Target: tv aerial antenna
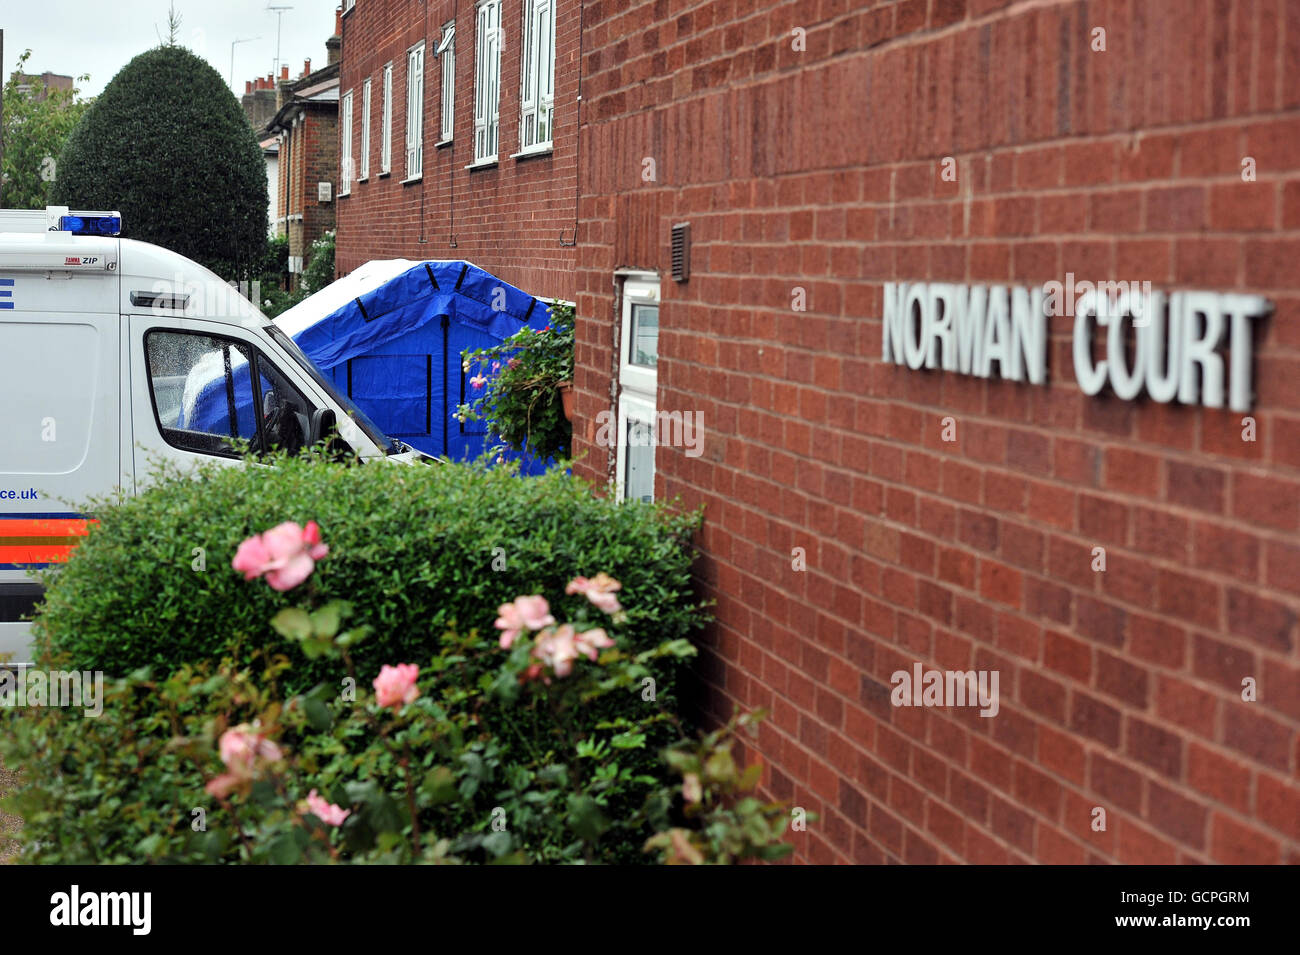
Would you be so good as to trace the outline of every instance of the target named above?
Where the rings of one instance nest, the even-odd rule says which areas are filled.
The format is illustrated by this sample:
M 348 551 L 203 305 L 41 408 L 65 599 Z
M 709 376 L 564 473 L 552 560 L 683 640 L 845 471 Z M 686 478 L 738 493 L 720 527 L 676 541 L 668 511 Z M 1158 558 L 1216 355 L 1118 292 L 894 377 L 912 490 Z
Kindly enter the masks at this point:
M 280 69 L 280 47 L 282 20 L 283 12 L 294 9 L 294 6 L 282 5 L 273 5 L 269 0 L 265 11 L 277 13 L 277 40 L 276 53 L 274 65 L 273 75 L 278 82 Z
M 234 66 L 235 46 L 245 42 L 250 42 L 262 39 L 260 37 L 235 39 L 231 44 L 231 55 L 230 82 L 232 89 L 235 89 L 234 84 Z

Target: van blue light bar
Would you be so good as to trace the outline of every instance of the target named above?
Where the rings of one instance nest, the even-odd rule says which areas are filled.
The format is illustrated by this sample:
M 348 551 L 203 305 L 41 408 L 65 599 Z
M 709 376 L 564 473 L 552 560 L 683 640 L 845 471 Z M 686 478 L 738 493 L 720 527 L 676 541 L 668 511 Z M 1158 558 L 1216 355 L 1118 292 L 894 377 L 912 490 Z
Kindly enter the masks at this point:
M 59 231 L 70 232 L 76 235 L 105 236 L 115 236 L 120 234 L 122 226 L 121 215 L 73 214 L 61 216 L 59 220 Z

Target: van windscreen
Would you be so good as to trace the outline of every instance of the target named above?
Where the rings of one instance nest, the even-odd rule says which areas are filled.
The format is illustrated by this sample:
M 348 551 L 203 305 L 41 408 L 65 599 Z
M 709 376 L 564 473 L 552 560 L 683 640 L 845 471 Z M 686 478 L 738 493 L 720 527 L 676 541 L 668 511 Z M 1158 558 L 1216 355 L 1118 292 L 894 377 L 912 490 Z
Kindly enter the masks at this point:
M 276 343 L 280 345 L 293 359 L 355 422 L 387 454 L 402 453 L 405 449 L 401 442 L 389 437 L 358 407 L 346 395 L 342 394 L 310 360 L 293 340 L 276 325 L 270 324 L 263 328 Z

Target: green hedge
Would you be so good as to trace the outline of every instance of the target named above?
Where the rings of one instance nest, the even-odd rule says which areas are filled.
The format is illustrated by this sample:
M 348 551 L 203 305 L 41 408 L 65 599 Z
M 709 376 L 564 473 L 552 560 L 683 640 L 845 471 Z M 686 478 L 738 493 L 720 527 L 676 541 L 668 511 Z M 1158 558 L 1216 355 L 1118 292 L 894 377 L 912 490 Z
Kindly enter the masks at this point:
M 342 600 L 351 604 L 350 626 L 367 627 L 371 634 L 351 652 L 357 686 L 365 691 L 383 664 L 411 663 L 456 677 L 441 690 L 448 708 L 472 712 L 475 736 L 463 745 L 484 748 L 512 785 L 471 800 L 442 824 L 469 833 L 500 800 L 522 807 L 529 781 L 579 740 L 636 739 L 619 760 L 617 790 L 602 790 L 600 810 L 632 827 L 600 852 L 602 861 L 649 861 L 640 844 L 654 831 L 641 808 L 663 791 L 665 772 L 657 754 L 690 729 L 679 717 L 678 684 L 691 652 L 660 652 L 665 643 L 689 641 L 708 619 L 705 607 L 692 593 L 692 537 L 700 518 L 662 505 L 612 502 L 557 468 L 538 478 L 519 478 L 510 469 L 458 464 L 343 466 L 306 457 L 276 460 L 275 466 L 209 466 L 194 476 L 160 474 L 157 484 L 134 499 L 88 506 L 100 521 L 65 566 L 47 575 L 47 594 L 34 623 L 41 662 L 53 667 L 103 671 L 110 682 L 141 672 L 170 674 L 190 665 L 209 675 L 218 661 L 256 673 L 278 658 L 285 662 L 274 692 L 282 699 L 301 692 L 336 697 L 345 674 L 336 658 L 309 655 L 270 625 L 278 611 Z M 141 788 L 175 781 L 175 767 L 159 763 L 175 722 L 157 693 L 127 691 L 114 712 L 86 724 L 53 711 L 43 715 L 39 731 L 71 757 L 68 739 L 85 737 L 82 756 L 42 763 L 39 739 L 14 739 L 12 756 L 44 780 L 30 796 L 29 821 L 39 841 L 79 838 L 113 858 L 130 857 L 147 820 L 78 810 L 67 794 L 82 791 L 88 780 L 116 778 L 112 741 L 125 732 L 138 745 L 123 757 L 152 767 L 146 774 L 102 789 L 123 804 L 150 798 Z M 503 691 L 494 624 L 498 606 L 524 594 L 544 594 L 559 621 L 591 619 L 592 609 L 583 594 L 563 595 L 569 579 L 604 572 L 619 580 L 626 617 L 615 627 L 621 652 L 641 655 L 635 685 L 615 694 L 609 686 L 560 714 L 545 707 L 486 705 Z M 300 587 L 278 594 L 262 580 L 247 581 L 229 565 L 241 540 L 285 521 L 317 522 L 330 552 Z M 578 849 L 566 819 L 517 810 L 513 845 L 535 861 L 569 859 Z M 150 843 L 162 857 L 177 859 L 191 852 L 170 838 Z M 598 759 L 579 787 L 614 785 Z M 641 701 L 645 676 L 655 681 L 649 708 Z M 378 752 L 348 731 L 345 738 Z M 88 857 L 59 852 L 60 861 Z M 466 634 L 465 652 L 452 633 Z
M 595 662 L 581 657 L 570 674 L 545 680 L 531 678 L 530 637 L 521 637 L 507 653 L 490 637 L 444 633 L 439 653 L 419 678 L 416 697 L 390 709 L 360 686 L 355 699 L 343 699 L 327 684 L 286 700 L 281 691 L 290 663 L 279 655 L 240 671 L 229 660 L 184 667 L 161 679 L 144 670 L 105 685 L 100 717 L 65 708 L 0 709 L 0 760 L 24 770 L 19 786 L 0 806 L 23 818 L 21 861 L 47 864 L 182 863 L 718 863 L 783 857 L 792 847 L 782 842 L 790 808 L 750 796 L 762 773 L 758 763 L 742 770 L 731 754 L 735 731 L 743 726 L 753 735 L 760 715 L 739 718 L 698 740 L 681 738 L 664 747 L 651 742 L 677 721 L 663 706 L 639 693 L 648 662 L 692 656 L 686 640 L 666 641 L 653 651 L 633 655 L 607 647 Z M 220 740 L 229 730 L 256 733 L 273 748 L 248 766 L 226 762 Z M 320 653 L 343 662 L 357 635 L 319 619 L 311 627 Z M 625 715 L 604 725 L 581 728 L 593 701 L 614 701 Z M 485 665 L 497 675 L 489 680 L 467 679 L 466 670 Z M 312 805 L 316 793 L 333 806 Z
M 181 663 L 215 660 L 239 646 L 244 660 L 261 647 L 278 647 L 291 656 L 299 683 L 308 684 L 333 675 L 324 661 L 307 660 L 271 630 L 268 621 L 283 606 L 298 604 L 309 590 L 317 603 L 344 598 L 376 633 L 356 654 L 359 668 L 425 660 L 445 627 L 491 630 L 498 605 L 525 593 L 562 594 L 569 578 L 605 572 L 622 581 L 629 618 L 621 630 L 638 650 L 695 634 L 707 617 L 691 588 L 692 538 L 700 515 L 675 513 L 665 506 L 612 502 L 560 470 L 524 480 L 507 469 L 465 464 L 343 466 L 305 459 L 280 460 L 275 468 L 208 466 L 195 479 L 169 475 L 148 491 L 119 505 L 93 508 L 100 522 L 64 567 L 48 575 L 46 597 L 34 623 L 37 637 L 78 667 L 121 676 L 143 665 L 169 671 Z M 284 594 L 246 582 L 229 564 L 241 540 L 286 521 L 316 521 L 331 552 L 304 586 Z M 556 617 L 571 616 L 587 603 L 581 594 L 557 599 Z M 659 690 L 671 692 L 671 674 Z

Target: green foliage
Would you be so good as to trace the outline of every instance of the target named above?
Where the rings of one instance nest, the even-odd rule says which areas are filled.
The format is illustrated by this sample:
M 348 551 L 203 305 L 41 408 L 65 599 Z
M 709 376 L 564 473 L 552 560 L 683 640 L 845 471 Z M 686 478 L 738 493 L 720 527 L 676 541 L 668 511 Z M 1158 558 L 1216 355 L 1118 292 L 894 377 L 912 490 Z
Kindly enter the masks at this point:
M 51 191 L 52 202 L 79 208 L 120 210 L 125 236 L 167 247 L 211 269 L 224 279 L 252 279 L 266 254 L 267 179 L 264 158 L 243 111 L 216 70 L 188 50 L 170 44 L 139 55 L 121 70 L 89 108 L 68 139 L 58 160 L 58 177 Z
M 570 578 L 606 572 L 620 580 L 628 619 L 619 627 L 620 648 L 633 655 L 694 636 L 708 616 L 692 589 L 690 540 L 700 515 L 675 513 L 666 506 L 608 500 L 558 469 L 524 480 L 507 469 L 458 464 L 341 466 L 306 458 L 278 459 L 273 468 L 211 466 L 193 477 L 161 476 L 150 490 L 123 502 L 88 504 L 100 522 L 63 567 L 46 575 L 47 594 L 34 626 L 37 643 L 81 670 L 101 670 L 114 677 L 147 666 L 160 673 L 230 657 L 235 668 L 249 668 L 263 649 L 293 663 L 285 678 L 287 692 L 303 693 L 319 682 L 339 686 L 339 665 L 273 628 L 270 620 L 308 594 L 316 606 L 345 600 L 371 636 L 349 652 L 359 673 L 373 675 L 383 663 L 413 662 L 425 667 L 440 654 L 444 632 L 492 634 L 498 606 L 527 594 L 556 594 L 552 609 L 558 619 L 582 620 L 590 605 L 582 594 L 562 595 Z M 329 551 L 306 584 L 286 595 L 244 580 L 229 564 L 242 540 L 287 520 L 317 521 Z M 639 800 L 657 772 L 656 751 L 676 738 L 668 722 L 630 728 L 646 738 L 620 765 Z M 626 700 L 601 696 L 566 717 L 567 729 L 580 736 L 611 737 L 629 716 Z M 554 748 L 538 736 L 550 731 L 532 711 L 493 731 L 504 760 Z M 645 660 L 656 703 L 668 713 L 679 710 L 680 656 Z M 496 678 L 496 659 L 480 654 L 459 665 L 458 685 L 468 692 Z M 195 570 L 195 548 L 202 548 L 204 570 Z
M 256 648 L 272 635 L 268 622 L 293 596 L 248 586 L 229 564 L 242 540 L 287 520 L 317 522 L 330 552 L 307 584 L 321 601 L 347 600 L 378 634 L 364 649 L 359 666 L 424 656 L 447 625 L 491 630 L 498 606 L 522 594 L 562 592 L 571 577 L 605 572 L 623 582 L 622 596 L 632 607 L 624 632 L 633 648 L 646 649 L 663 640 L 690 637 L 707 617 L 692 591 L 690 541 L 700 515 L 675 513 L 667 504 L 620 503 L 594 494 L 583 482 L 555 469 L 537 478 L 521 479 L 509 469 L 466 464 L 342 467 L 305 457 L 275 460 L 275 468 L 209 465 L 192 476 L 159 474 L 148 491 L 120 503 L 90 502 L 99 523 L 66 564 L 46 574 L 47 594 L 35 621 L 35 637 L 68 654 L 78 667 L 121 674 L 142 666 L 169 668 L 180 662 L 217 659 L 243 641 Z M 559 597 L 559 608 L 570 616 L 587 604 L 582 594 Z M 205 571 L 193 570 L 194 548 L 203 548 Z M 308 666 L 304 680 L 325 675 Z
M 281 288 L 265 284 L 265 278 L 261 291 L 262 300 L 258 307 L 267 318 L 274 318 L 296 305 L 302 298 L 295 293 L 286 291 Z
M 259 306 L 267 317 L 274 318 L 334 281 L 335 232 L 328 231 L 312 243 L 311 254 L 306 267 L 300 278 L 297 290 L 289 291 L 281 283 L 287 276 L 287 264 L 289 247 L 287 236 L 275 236 L 270 241 L 270 248 L 262 280 L 262 301 Z
M 551 322 L 541 333 L 526 326 L 499 345 L 465 353 L 465 371 L 475 370 L 474 382 L 483 390 L 483 395 L 456 409 L 461 421 L 485 420 L 490 432 L 515 451 L 522 451 L 526 446 L 541 460 L 567 455 L 571 449 L 572 427 L 564 415 L 559 385 L 572 382 L 574 355 L 574 327 L 572 307 L 556 300 L 550 307 Z
M 288 234 L 277 234 L 269 237 L 267 244 L 267 253 L 260 270 L 264 277 L 270 276 L 278 280 L 288 273 L 288 263 L 290 247 Z
M 646 852 L 655 852 L 664 864 L 731 864 L 750 859 L 777 860 L 792 852 L 792 846 L 781 841 L 791 817 L 785 806 L 775 803 L 765 803 L 751 795 L 761 779 L 761 764 L 753 764 L 741 771 L 731 752 L 739 728 L 755 736 L 764 711 L 751 714 L 738 714 L 726 725 L 694 741 L 683 740 L 667 749 L 663 756 L 673 771 L 681 775 L 685 825 L 656 833 L 646 844 Z M 804 822 L 816 820 L 816 814 L 804 813 Z
M 274 318 L 301 301 L 301 295 L 288 291 L 290 278 L 288 269 L 290 246 L 288 234 L 277 234 L 269 238 L 266 257 L 260 271 L 260 302 L 256 303 L 261 311 L 269 318 Z
M 696 652 L 687 640 L 664 640 L 647 651 L 632 652 L 620 637 L 594 661 L 579 657 L 569 675 L 535 673 L 534 636 L 523 633 L 505 650 L 493 636 L 447 631 L 434 640 L 421 671 L 417 699 L 384 707 L 367 689 L 375 670 L 358 670 L 352 655 L 371 638 L 365 627 L 350 627 L 356 610 L 347 602 L 333 601 L 310 611 L 297 605 L 279 611 L 273 630 L 333 667 L 335 676 L 298 695 L 285 695 L 293 664 L 277 650 L 255 653 L 242 668 L 230 658 L 184 665 L 162 680 L 143 668 L 107 687 L 100 717 L 86 720 L 78 709 L 0 710 L 0 760 L 25 767 L 24 784 L 5 804 L 24 818 L 24 860 L 57 864 L 247 862 L 649 862 L 639 846 L 672 821 L 673 785 L 650 757 L 652 739 L 679 737 L 678 721 L 662 700 L 648 700 L 640 688 L 657 661 L 686 659 Z M 218 759 L 218 743 L 229 729 L 259 734 L 271 751 L 247 772 Z M 336 829 L 311 813 L 305 801 L 313 791 L 349 814 Z M 618 714 L 596 723 L 586 717 L 593 709 Z
M 312 243 L 310 256 L 299 283 L 299 290 L 302 299 L 320 290 L 334 281 L 335 239 L 335 232 L 331 230 L 326 232 Z
M 51 185 L 58 175 L 57 158 L 69 136 L 89 106 L 88 102 L 78 100 L 79 90 L 48 89 L 37 81 L 29 91 L 20 92 L 18 75 L 25 72 L 32 51 L 26 50 L 19 57 L 3 92 L 3 183 L 0 195 L 4 209 L 43 209 L 48 204 Z M 83 75 L 77 81 L 84 82 L 90 77 Z

